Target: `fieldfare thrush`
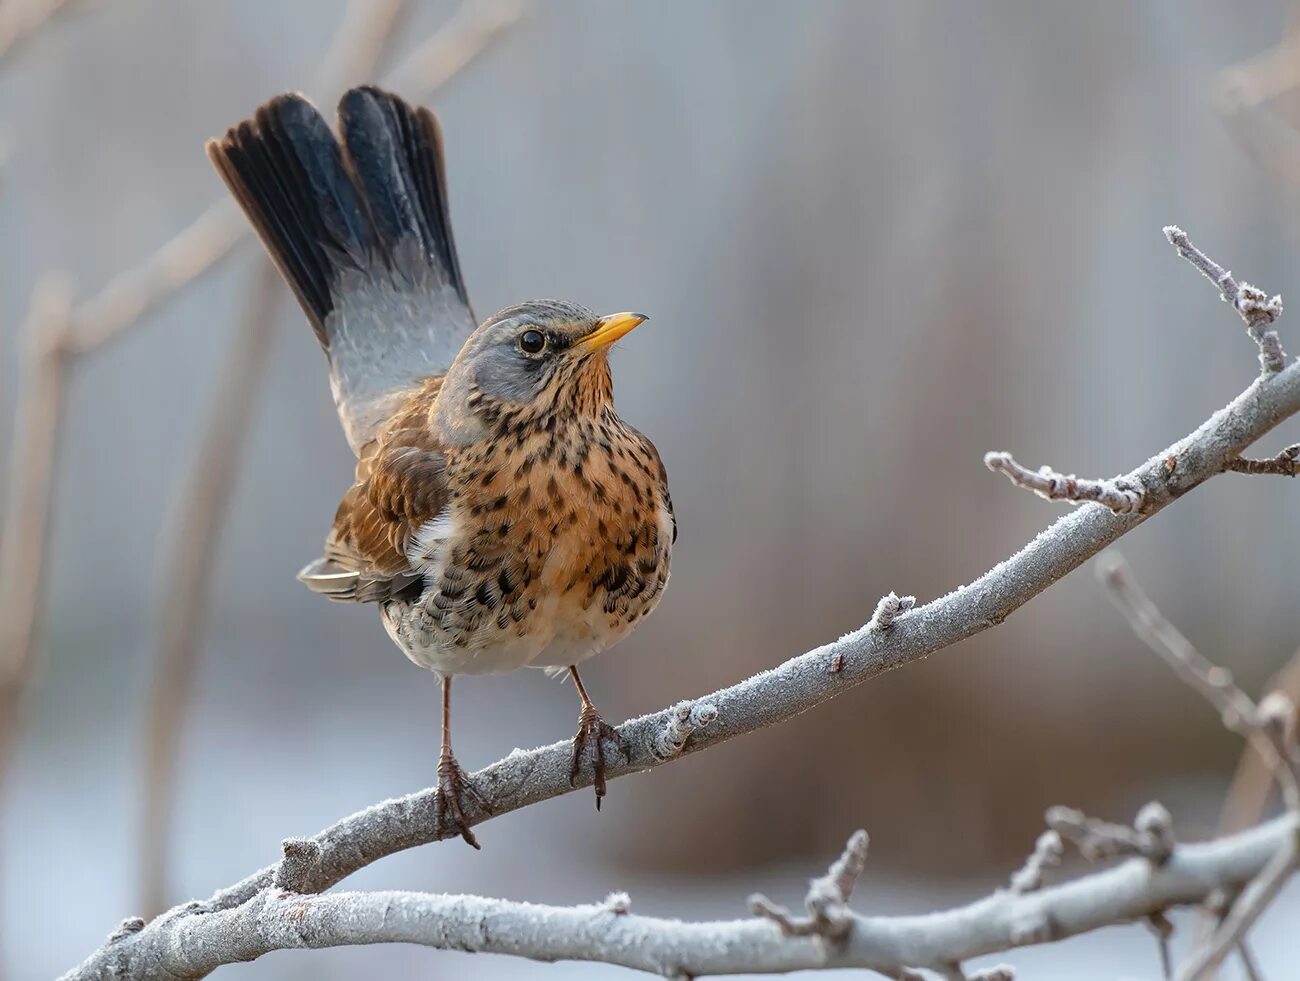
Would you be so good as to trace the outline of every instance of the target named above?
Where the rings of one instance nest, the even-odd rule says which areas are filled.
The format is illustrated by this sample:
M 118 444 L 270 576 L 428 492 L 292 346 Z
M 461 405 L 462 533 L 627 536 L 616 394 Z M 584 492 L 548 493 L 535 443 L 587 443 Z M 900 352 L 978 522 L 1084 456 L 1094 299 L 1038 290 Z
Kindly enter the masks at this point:
M 612 401 L 609 346 L 647 318 L 634 312 L 600 317 L 574 303 L 539 299 L 505 309 L 475 327 L 449 220 L 440 126 L 434 114 L 371 86 L 347 91 L 338 106 L 338 139 L 313 105 L 297 93 L 278 96 L 206 149 L 300 303 L 329 359 L 332 391 L 346 437 L 358 458 L 354 483 L 341 500 L 321 557 L 298 574 L 308 588 L 338 602 L 375 603 L 388 635 L 410 660 L 441 678 L 443 711 L 437 819 L 440 833 L 455 833 L 478 848 L 465 816 L 467 800 L 486 810 L 451 751 L 449 710 L 452 677 L 540 667 L 570 675 L 582 702 L 570 778 L 575 783 L 589 757 L 598 807 L 605 792 L 605 740 L 618 742 L 581 685 L 577 665 L 623 639 L 657 605 L 666 584 L 676 530 L 664 467 L 652 442 L 617 416 Z

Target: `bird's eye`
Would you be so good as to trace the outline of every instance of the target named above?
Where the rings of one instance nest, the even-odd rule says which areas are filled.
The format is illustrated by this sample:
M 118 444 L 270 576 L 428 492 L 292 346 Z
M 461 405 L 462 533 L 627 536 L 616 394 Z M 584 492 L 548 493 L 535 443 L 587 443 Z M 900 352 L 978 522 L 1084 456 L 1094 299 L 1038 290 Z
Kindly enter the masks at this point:
M 524 353 L 532 355 L 540 353 L 546 347 L 546 339 L 544 334 L 540 331 L 534 329 L 530 329 L 523 332 L 519 338 L 519 347 Z

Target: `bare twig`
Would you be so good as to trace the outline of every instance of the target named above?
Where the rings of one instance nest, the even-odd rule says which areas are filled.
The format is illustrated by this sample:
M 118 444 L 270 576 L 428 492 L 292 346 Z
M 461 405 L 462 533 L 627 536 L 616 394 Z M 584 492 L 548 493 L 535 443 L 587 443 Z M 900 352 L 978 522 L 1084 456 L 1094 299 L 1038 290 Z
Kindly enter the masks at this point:
M 1100 480 L 1079 478 L 1074 475 L 1063 475 L 1044 465 L 1037 471 L 1032 471 L 1017 463 L 1009 452 L 991 452 L 985 455 L 984 463 L 990 470 L 1004 474 L 1013 484 L 1025 488 L 1046 499 L 1071 503 L 1096 502 L 1121 515 L 1136 513 L 1143 504 L 1143 493 L 1140 487 L 1133 486 L 1123 478 Z
M 1192 244 L 1184 231 L 1177 226 L 1171 225 L 1163 229 L 1168 241 L 1220 291 L 1221 298 L 1233 306 L 1245 323 L 1247 331 L 1259 348 L 1261 369 L 1266 373 L 1281 371 L 1287 361 L 1278 335 L 1273 325 L 1282 313 L 1282 300 L 1278 294 L 1270 298 L 1262 291 L 1243 281 L 1239 284 L 1229 271 L 1220 266 Z
M 1175 847 L 1170 816 L 1162 805 L 1153 801 L 1143 807 L 1132 826 L 1115 824 L 1087 816 L 1075 809 L 1057 806 L 1049 809 L 1046 814 L 1046 825 L 1062 838 L 1071 842 L 1088 861 L 1096 862 L 1118 857 L 1139 856 L 1158 866 L 1168 860 Z
M 1239 458 L 1228 463 L 1226 469 L 1239 473 L 1263 475 L 1273 474 L 1294 477 L 1300 474 L 1300 444 L 1294 444 L 1285 448 L 1272 458 L 1265 459 Z
M 164 908 L 169 851 L 166 845 L 173 806 L 178 746 L 208 612 L 213 561 L 261 382 L 283 287 L 273 266 L 268 261 L 259 268 L 248 311 L 240 319 L 195 456 L 172 504 L 161 559 L 158 652 L 149 702 L 141 834 L 141 902 L 150 915 Z M 404 10 L 404 0 L 352 0 L 318 72 L 317 87 L 332 92 L 371 74 Z M 411 83 L 427 93 L 449 79 L 492 39 L 503 22 L 499 2 L 469 0 L 421 49 L 436 52 L 432 69 L 409 75 Z
M 1263 977 L 1248 943 L 1243 939 L 1237 944 L 1237 952 L 1242 968 L 1242 974 L 1246 981 L 1263 981 Z
M 1172 922 L 1162 911 L 1152 914 L 1146 918 L 1146 923 L 1156 937 L 1161 961 L 1162 977 L 1167 981 L 1173 981 L 1173 963 L 1170 942 L 1174 929 Z
M 691 734 L 675 759 L 791 718 L 883 672 L 918 659 L 1000 623 L 1021 606 L 1133 528 L 1218 473 L 1251 444 L 1300 409 L 1300 363 L 1278 372 L 1263 375 L 1197 430 L 1122 478 L 1129 486 L 1145 488 L 1142 511 L 1121 517 L 1104 508 L 1078 508 L 1058 520 L 1021 550 L 968 585 L 899 617 L 888 631 L 862 629 L 698 701 L 716 708 L 716 720 Z M 312 837 L 314 857 L 295 879 L 300 890 L 321 891 L 381 857 L 437 839 L 437 791 L 426 790 L 355 813 Z M 465 815 L 470 826 L 570 791 L 570 746 L 568 740 L 530 751 L 518 751 L 471 776 L 485 806 L 468 805 Z M 149 950 L 159 932 L 193 928 L 183 924 L 197 910 L 205 911 L 199 920 L 214 924 L 213 913 L 230 913 L 272 886 L 279 867 L 271 866 L 191 907 L 178 907 L 100 957 L 129 964 L 138 943 Z M 666 764 L 654 754 L 657 739 L 676 715 L 675 707 L 623 723 L 618 732 L 629 756 L 606 769 L 609 779 Z M 1154 870 L 1146 859 L 1125 874 L 1145 883 L 1166 882 L 1180 855 L 1199 846 L 1179 846 L 1172 860 Z M 1268 848 L 1238 882 L 1245 882 L 1264 866 L 1293 821 L 1265 826 Z M 1060 929 L 1057 923 L 1016 919 L 1018 943 Z M 1057 892 L 1050 889 L 1019 895 L 1003 890 L 1004 902 L 1022 903 Z M 1127 919 L 1146 915 L 1156 906 L 1149 903 L 1125 913 Z M 928 961 L 900 959 L 903 964 L 924 964 Z M 591 777 L 582 776 L 575 785 L 586 786 Z M 1018 914 L 1037 907 L 1015 906 Z
M 842 901 L 861 867 L 853 845 L 825 879 L 826 912 L 811 904 L 809 918 L 774 917 L 767 903 L 756 919 L 689 923 L 632 914 L 624 897 L 581 907 L 558 907 L 483 898 L 402 892 L 297 894 L 268 883 L 229 908 L 180 908 L 109 943 L 63 977 L 63 981 L 169 981 L 201 978 L 220 965 L 250 960 L 272 950 L 396 942 L 467 951 L 494 952 L 541 960 L 600 961 L 673 978 L 827 968 L 867 968 L 892 977 L 917 977 L 916 968 L 965 979 L 958 965 L 969 959 L 1139 920 L 1155 911 L 1200 903 L 1214 890 L 1234 891 L 1257 874 L 1297 828 L 1288 816 L 1213 843 L 1178 845 L 1165 864 L 1157 868 L 1138 858 L 1069 882 L 1020 895 L 1003 889 L 963 907 L 917 916 L 867 916 L 848 910 Z M 825 916 L 826 930 L 805 927 Z
M 858 829 L 850 838 L 840 858 L 831 865 L 826 875 L 812 880 L 805 898 L 806 916 L 795 916 L 781 906 L 774 904 L 762 894 L 751 894 L 748 904 L 753 914 L 772 920 L 786 936 L 819 936 L 829 941 L 838 943 L 844 940 L 852 928 L 853 916 L 847 904 L 855 885 L 865 868 L 869 843 L 867 832 Z

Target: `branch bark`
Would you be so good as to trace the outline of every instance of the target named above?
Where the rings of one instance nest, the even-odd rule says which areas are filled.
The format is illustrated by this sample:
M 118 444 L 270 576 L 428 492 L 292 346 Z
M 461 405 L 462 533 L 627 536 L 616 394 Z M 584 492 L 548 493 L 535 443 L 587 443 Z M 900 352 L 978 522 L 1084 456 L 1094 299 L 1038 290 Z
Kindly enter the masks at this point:
M 1300 409 L 1300 364 L 1294 363 L 1266 373 L 1192 433 L 1119 479 L 1141 492 L 1142 506 L 1134 513 L 1118 514 L 1098 504 L 1085 504 L 1058 520 L 1021 550 L 973 582 L 923 606 L 899 611 L 886 628 L 872 624 L 698 701 L 709 707 L 708 724 L 694 728 L 684 740 L 664 738 L 670 728 L 681 731 L 678 706 L 623 723 L 618 732 L 630 755 L 607 766 L 607 778 L 640 771 L 794 717 L 855 686 L 1003 622 L 1013 612 L 1133 528 L 1224 469 L 1250 445 Z M 193 927 L 217 913 L 237 909 L 272 887 L 303 893 L 320 892 L 381 857 L 436 840 L 437 791 L 426 790 L 352 814 L 311 838 L 287 842 L 285 861 L 264 869 L 202 902 L 173 910 L 137 934 L 120 941 L 112 954 L 120 964 L 132 964 L 138 940 L 180 929 L 198 913 Z M 570 744 L 566 741 L 529 751 L 517 751 L 470 778 L 487 808 L 470 805 L 465 813 L 470 825 L 590 785 L 589 774 L 569 784 Z M 663 756 L 663 745 L 681 745 L 677 755 Z M 1250 865 L 1252 875 L 1271 857 L 1271 852 Z M 1274 824 L 1268 841 L 1284 833 Z

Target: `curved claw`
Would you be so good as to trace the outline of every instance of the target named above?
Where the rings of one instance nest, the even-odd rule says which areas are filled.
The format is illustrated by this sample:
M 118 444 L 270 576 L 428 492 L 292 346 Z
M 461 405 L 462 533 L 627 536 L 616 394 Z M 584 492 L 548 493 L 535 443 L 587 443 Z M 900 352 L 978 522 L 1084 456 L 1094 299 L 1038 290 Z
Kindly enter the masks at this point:
M 475 849 L 482 849 L 465 818 L 463 804 L 470 800 L 480 811 L 489 811 L 485 801 L 474 787 L 452 754 L 445 752 L 439 760 L 438 771 L 438 793 L 436 807 L 435 826 L 438 837 L 450 837 L 454 832 Z
M 597 811 L 600 810 L 602 798 L 606 795 L 606 762 L 604 744 L 606 740 L 612 742 L 621 753 L 625 753 L 622 740 L 617 730 L 606 723 L 594 706 L 584 706 L 579 716 L 579 728 L 573 739 L 573 749 L 569 781 L 571 786 L 576 785 L 585 757 L 591 757 Z

